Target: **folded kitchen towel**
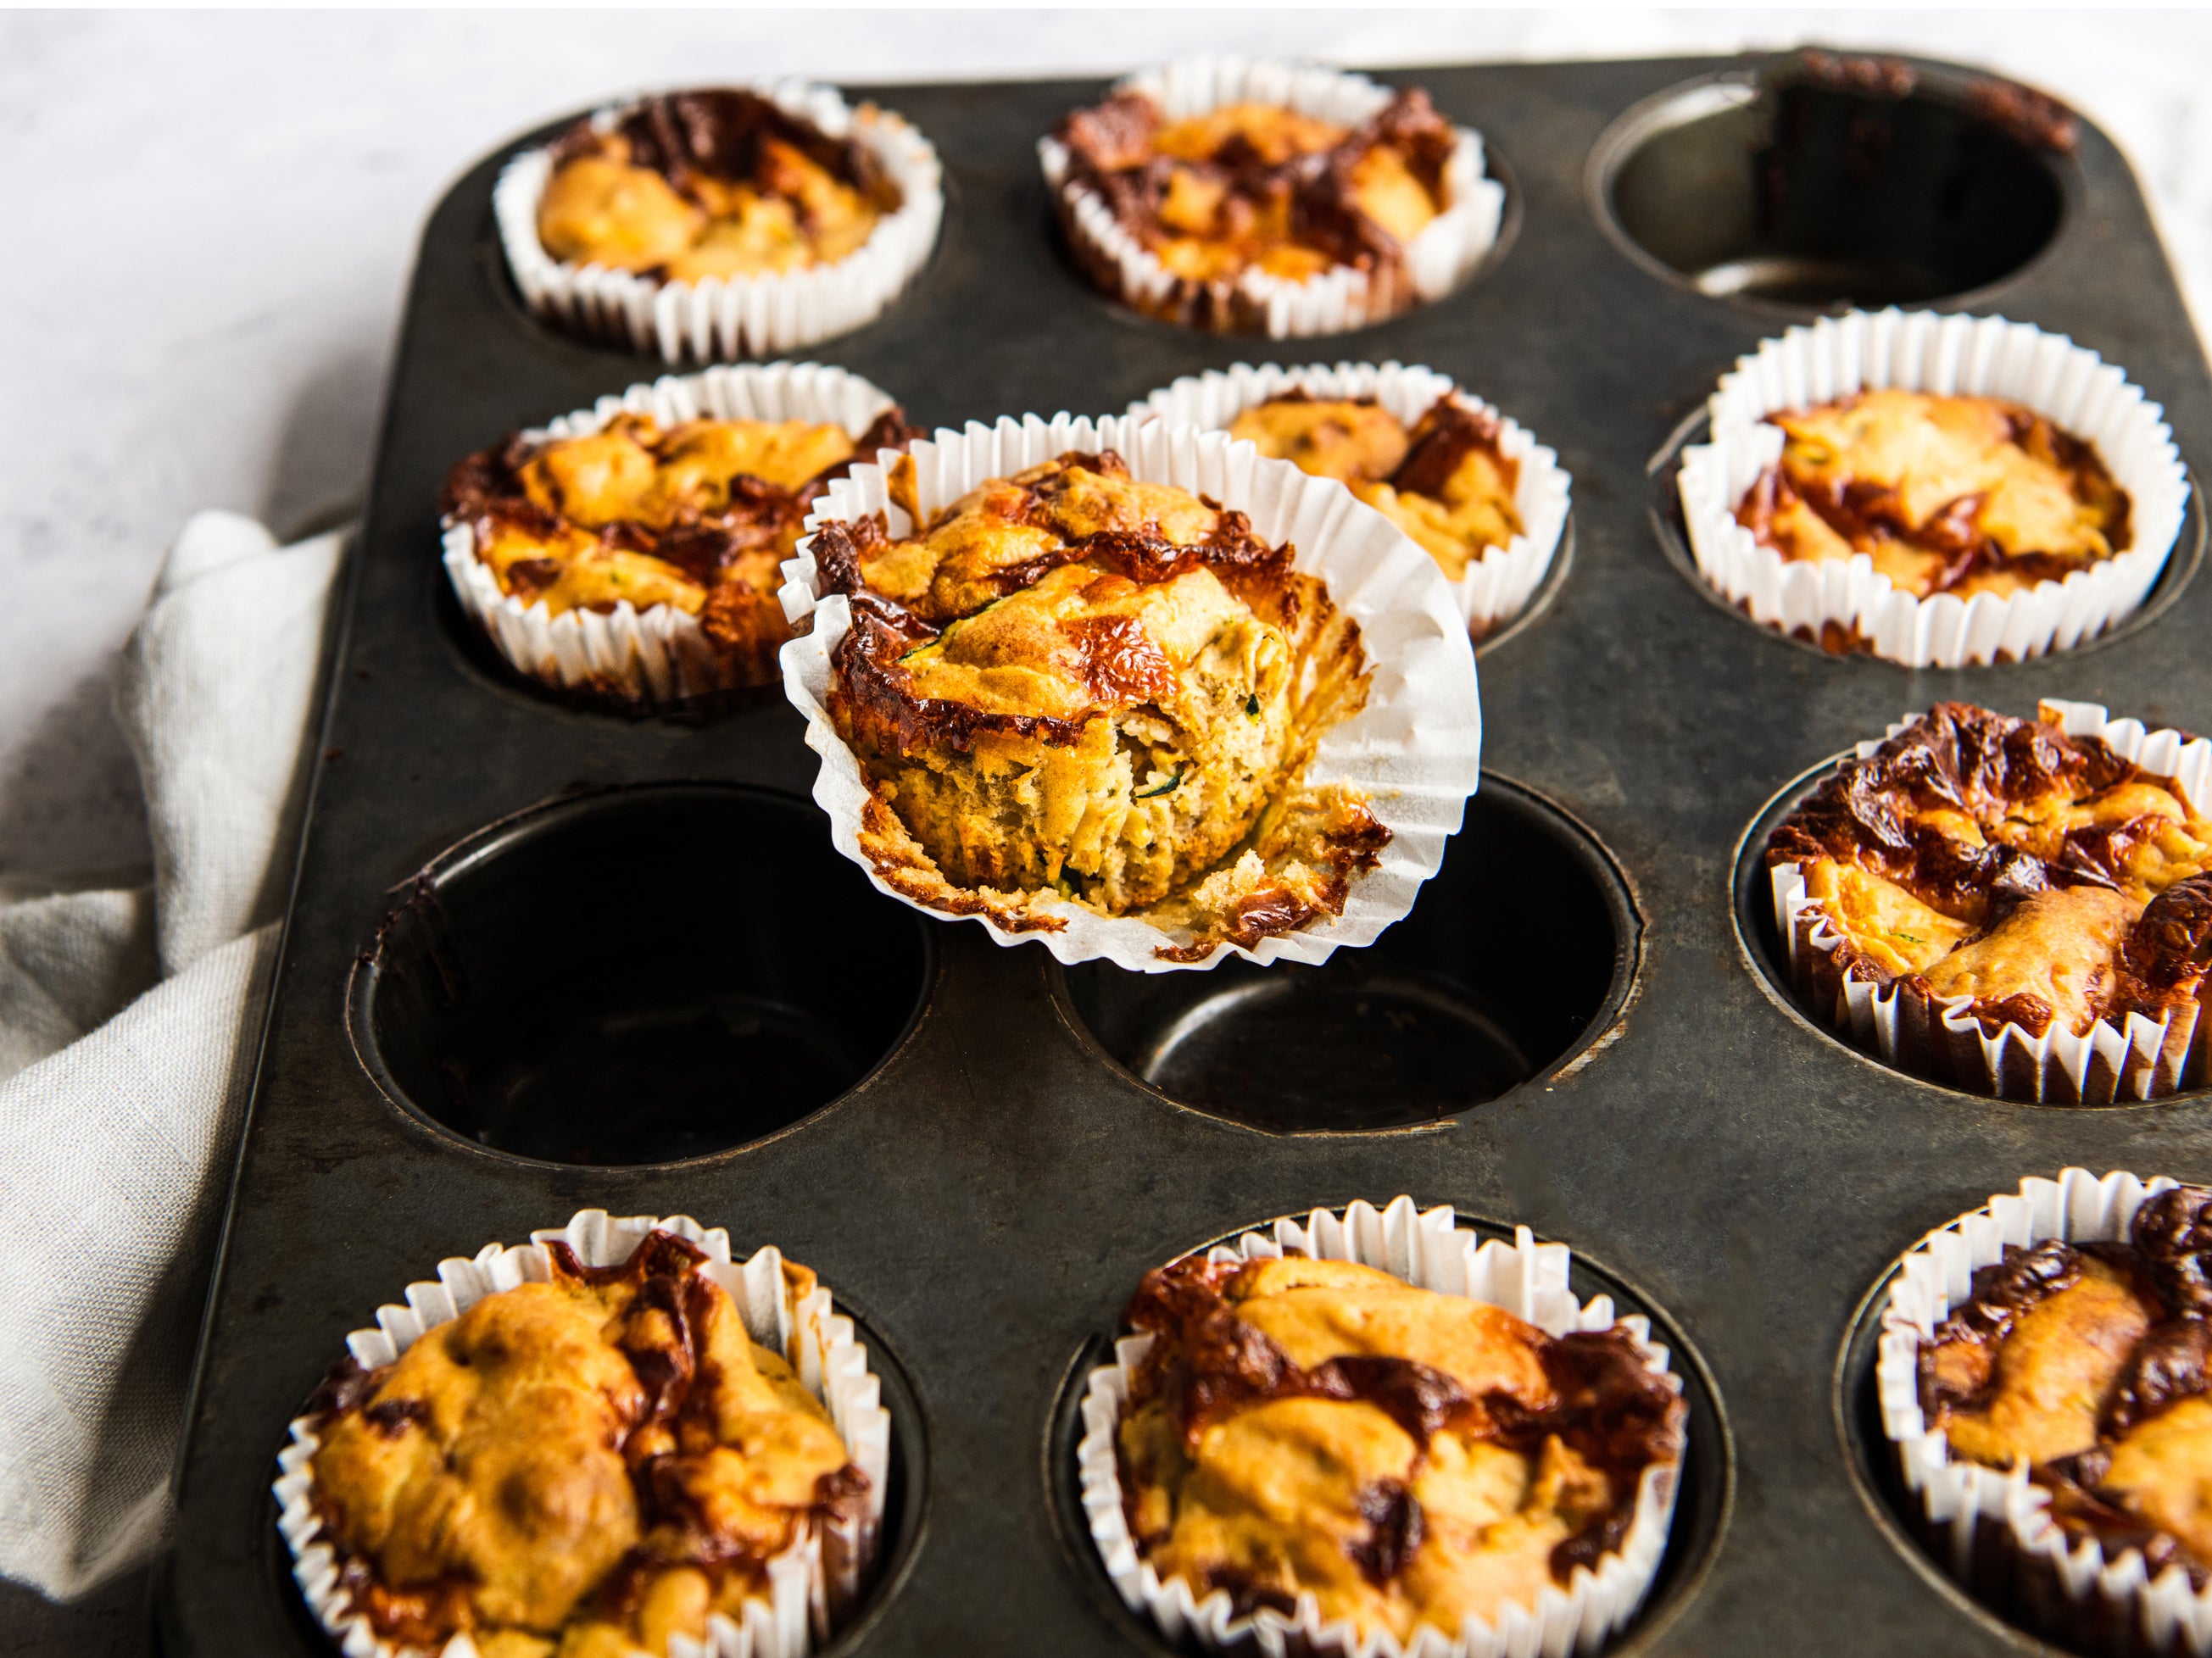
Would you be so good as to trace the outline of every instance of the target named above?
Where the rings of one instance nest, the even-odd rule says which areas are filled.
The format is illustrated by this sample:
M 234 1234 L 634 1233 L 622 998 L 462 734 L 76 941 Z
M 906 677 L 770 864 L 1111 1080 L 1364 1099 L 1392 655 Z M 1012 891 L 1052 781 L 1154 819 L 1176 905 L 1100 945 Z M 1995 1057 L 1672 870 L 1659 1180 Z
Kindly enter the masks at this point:
M 82 1594 L 161 1547 L 170 1517 L 169 1483 L 217 1218 L 225 1196 L 290 868 L 287 850 L 304 780 L 325 615 L 343 544 L 338 532 L 281 550 L 261 525 L 234 513 L 205 513 L 191 520 L 167 560 L 143 621 L 125 647 L 116 708 L 138 760 L 155 854 L 152 887 L 41 897 L 0 908 L 0 1573 L 62 1599 Z

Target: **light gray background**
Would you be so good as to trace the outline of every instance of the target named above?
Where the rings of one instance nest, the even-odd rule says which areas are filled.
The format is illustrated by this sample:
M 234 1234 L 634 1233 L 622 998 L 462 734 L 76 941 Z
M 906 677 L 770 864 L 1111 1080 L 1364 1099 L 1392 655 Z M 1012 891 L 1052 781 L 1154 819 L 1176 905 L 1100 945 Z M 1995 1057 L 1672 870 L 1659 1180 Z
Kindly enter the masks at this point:
M 451 179 L 509 134 L 628 89 L 777 72 L 860 82 L 1117 72 L 1164 55 L 1209 50 L 1292 53 L 1348 65 L 1688 54 L 1818 42 L 1979 63 L 2055 92 L 2099 124 L 2128 151 L 2148 190 L 2202 329 L 2212 321 L 2212 15 L 2181 12 L 1992 11 L 1304 11 L 1273 6 L 1247 11 L 835 11 L 624 13 L 9 15 L 0 17 L 0 191 L 14 234 L 0 276 L 0 891 L 106 880 L 143 862 L 147 848 L 133 767 L 107 711 L 112 661 L 169 541 L 189 513 L 210 505 L 258 513 L 281 533 L 344 507 L 362 489 L 396 315 L 421 221 Z M 144 1582 L 137 1576 L 71 1609 L 0 1584 L 0 1658 L 94 1658 L 145 1652 Z

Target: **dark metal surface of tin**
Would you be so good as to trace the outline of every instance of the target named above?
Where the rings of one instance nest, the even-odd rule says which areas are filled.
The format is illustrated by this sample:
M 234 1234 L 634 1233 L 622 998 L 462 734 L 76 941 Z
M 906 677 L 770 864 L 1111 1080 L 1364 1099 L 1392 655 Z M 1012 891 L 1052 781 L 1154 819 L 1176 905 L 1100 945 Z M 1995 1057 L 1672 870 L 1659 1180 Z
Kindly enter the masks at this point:
M 578 1207 L 691 1215 L 816 1267 L 891 1369 L 900 1448 L 890 1572 L 844 1649 L 872 1655 L 1158 1651 L 1104 1584 L 1070 1495 L 1068 1392 L 1147 1266 L 1281 1213 L 1404 1193 L 1573 1245 L 1583 1278 L 1654 1313 L 1693 1392 L 1692 1470 L 1660 1587 L 1621 1653 L 1997 1655 L 2026 1643 L 1930 1581 L 1866 1462 L 1862 1341 L 1838 1368 L 1854 1310 L 1895 1255 L 1987 1194 L 2069 1164 L 2212 1178 L 2212 1101 L 2065 1111 L 1973 1098 L 1884 1070 L 1791 1011 L 1737 924 L 1733 854 L 1762 805 L 1808 768 L 1943 696 L 2029 714 L 2041 695 L 2099 701 L 2153 723 L 2212 729 L 2201 650 L 2212 603 L 2186 542 L 2151 622 L 2110 646 L 2017 665 L 1928 673 L 1801 648 L 1709 602 L 1654 535 L 1650 465 L 1725 368 L 1814 300 L 1971 284 L 1972 302 L 2094 346 L 2163 404 L 2186 459 L 2212 454 L 2212 382 L 2134 179 L 2111 143 L 2084 125 L 2075 149 L 1914 157 L 1911 144 L 1964 143 L 1954 119 L 1838 118 L 1818 94 L 1788 131 L 1642 144 L 1739 108 L 1747 64 L 1680 61 L 1431 69 L 1395 76 L 1484 135 L 1513 188 L 1511 244 L 1461 292 L 1382 326 L 1310 342 L 1212 337 L 1138 320 L 1088 290 L 1060 256 L 1032 145 L 1097 82 L 903 87 L 878 93 L 939 146 L 949 181 L 943 245 L 909 293 L 872 325 L 801 354 L 870 377 L 931 427 L 1029 410 L 1111 411 L 1182 374 L 1246 360 L 1402 359 L 1452 374 L 1553 445 L 1574 478 L 1573 565 L 1540 614 L 1482 653 L 1486 778 L 1449 866 L 1403 926 L 1328 982 L 1239 990 L 1220 973 L 1137 985 L 897 910 L 826 865 L 799 720 L 773 695 L 708 721 L 626 719 L 565 708 L 509 677 L 465 628 L 438 562 L 438 486 L 464 453 L 660 372 L 657 362 L 573 343 L 532 321 L 511 294 L 489 223 L 498 154 L 466 173 L 429 218 L 398 346 L 365 529 L 336 620 L 322 758 L 207 1322 L 157 1619 L 170 1658 L 269 1658 L 330 1651 L 290 1585 L 267 1491 L 286 1425 L 354 1328 L 441 1259 L 563 1222 Z M 1973 214 L 2022 202 L 2048 220 L 1993 276 L 1986 245 L 1839 249 L 1823 226 L 1869 222 L 1864 192 L 1895 179 L 1935 225 L 1948 166 Z M 603 1123 L 576 1109 L 574 1074 L 622 1079 L 622 1041 L 691 1042 L 687 1114 L 635 1126 L 611 1083 Z M 1364 1048 L 1302 1095 L 1269 1045 L 1321 1027 Z M 757 1114 L 699 1121 L 700 1078 L 734 1066 Z M 550 1088 L 563 1132 L 531 1138 L 500 1101 Z M 539 1029 L 528 983 L 562 949 L 559 1029 Z M 1972 98 L 1970 79 L 1921 65 L 1918 97 Z M 471 1024 L 468 985 L 501 984 L 507 1011 Z M 526 1054 L 479 1054 L 508 1020 L 540 1045 Z M 823 938 L 787 900 L 818 879 Z M 1826 172 L 1819 135 L 1832 127 L 1856 148 Z M 1893 94 L 1891 67 L 1835 80 Z M 773 914 L 747 900 L 751 880 L 779 886 Z M 640 931 L 610 894 L 653 911 Z

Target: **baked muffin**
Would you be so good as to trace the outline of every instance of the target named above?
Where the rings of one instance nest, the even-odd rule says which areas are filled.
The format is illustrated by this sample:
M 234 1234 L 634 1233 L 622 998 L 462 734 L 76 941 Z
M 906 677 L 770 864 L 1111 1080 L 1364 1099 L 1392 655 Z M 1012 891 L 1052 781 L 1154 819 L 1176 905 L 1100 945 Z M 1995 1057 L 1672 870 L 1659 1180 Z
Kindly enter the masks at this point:
M 1442 118 L 1419 88 L 1391 93 L 1358 77 L 1232 61 L 1208 74 L 1206 95 L 1194 96 L 1175 67 L 1122 83 L 1103 102 L 1070 113 L 1040 150 L 1074 254 L 1099 286 L 1151 316 L 1210 330 L 1315 333 L 1381 319 L 1448 289 L 1494 240 L 1503 191 L 1480 176 L 1480 141 Z
M 1698 579 L 1756 623 L 1836 653 L 1864 652 L 1917 669 L 2023 660 L 2088 641 L 2144 604 L 2166 568 L 2185 520 L 2191 486 L 2162 411 L 2119 367 L 2067 338 L 2009 319 L 1891 309 L 1825 318 L 1765 341 L 1721 378 L 1707 404 L 1708 436 L 1681 448 L 1676 481 L 1683 525 Z
M 1125 1521 L 1139 1557 L 1163 1580 L 1182 1579 L 1195 1598 L 1225 1590 L 1238 1612 L 1296 1613 L 1301 1596 L 1313 1596 L 1321 1627 L 1348 1619 L 1362 1648 L 1382 1631 L 1405 1644 L 1425 1629 L 1455 1640 L 1470 1617 L 1495 1628 L 1509 1606 L 1533 1611 L 1546 1588 L 1563 1590 L 1620 1551 L 1638 1514 L 1647 1471 L 1679 1465 L 1684 1448 L 1685 1405 L 1625 1326 L 1553 1336 L 1498 1306 L 1421 1288 L 1358 1261 L 1287 1256 L 1243 1260 L 1190 1257 L 1147 1275 L 1124 1317 L 1153 1341 L 1136 1367 L 1114 1438 Z
M 1942 1008 L 1952 1023 L 1986 1035 L 2087 1036 L 2101 1023 L 2122 1027 L 2135 1015 L 2164 1027 L 2153 1054 L 2170 1086 L 2196 1026 L 2212 928 L 2212 827 L 2178 780 L 2130 762 L 2098 735 L 2069 736 L 2057 721 L 2019 720 L 1962 703 L 1941 703 L 1863 756 L 1848 760 L 1773 831 L 1765 853 L 1770 868 L 1784 870 L 1777 912 L 1804 986 L 1824 1011 L 1842 1008 L 1851 984 Z M 1937 1042 L 1921 1053 L 1901 1048 L 1899 1062 L 1941 1070 L 1948 1055 L 1953 1080 L 1988 1089 L 2000 1082 Z
M 1918 1393 L 1927 1429 L 1942 1433 L 1953 1455 L 1996 1469 L 2021 1468 L 2051 1495 L 2050 1515 L 2073 1540 L 2094 1537 L 2108 1554 L 2139 1548 L 2153 1574 L 2179 1562 L 2198 1583 L 2212 1576 L 2212 1515 L 2203 1498 L 2205 1470 L 2212 1464 L 2212 1189 L 2179 1185 L 2145 1199 L 2122 1241 L 2070 1242 L 2057 1238 L 2005 1249 L 2002 1260 L 1973 1272 L 1971 1296 L 1937 1327 L 1918 1352 Z
M 942 169 L 931 144 L 899 117 L 866 102 L 854 108 L 830 88 L 787 81 L 672 93 L 602 110 L 571 125 L 550 144 L 519 152 L 493 188 L 492 209 L 510 273 L 532 313 L 568 331 L 679 361 L 784 353 L 863 325 L 884 311 L 929 258 L 943 217 Z
M 311 1411 L 310 1500 L 353 1605 L 383 1643 L 433 1651 L 466 1632 L 483 1658 L 659 1658 L 675 1635 L 701 1640 L 717 1613 L 739 1621 L 746 1600 L 766 1599 L 771 1561 L 829 1526 L 851 1529 L 866 1509 L 869 1485 L 821 1402 L 800 1383 L 789 1357 L 754 1343 L 731 1296 L 701 1266 L 707 1253 L 672 1232 L 653 1230 L 619 1266 L 586 1267 L 565 1242 L 550 1242 L 550 1278 L 488 1294 L 450 1321 L 433 1324 L 392 1363 L 366 1370 L 350 1359 L 336 1370 Z M 786 1262 L 787 1295 L 797 1301 L 812 1291 L 812 1274 Z
M 1263 456 L 1290 460 L 1309 473 L 1334 478 L 1390 519 L 1433 557 L 1449 580 L 1457 582 L 1487 549 L 1505 547 L 1524 528 L 1515 504 L 1520 465 L 1500 448 L 1501 425 L 1493 416 L 1447 396 L 1439 398 L 1409 429 L 1374 398 L 1322 398 L 1293 388 L 1241 412 L 1228 428 L 1234 438 L 1253 441 Z
M 459 464 L 448 479 L 442 500 L 447 530 L 467 531 L 467 548 L 505 596 L 551 620 L 574 612 L 649 611 L 662 605 L 694 621 L 714 664 L 711 689 L 768 685 L 778 679 L 777 652 L 791 633 L 776 596 L 781 561 L 789 556 L 810 507 L 830 481 L 884 447 L 902 447 L 919 434 L 892 406 L 856 436 L 835 421 L 693 418 L 665 423 L 650 413 L 625 411 L 577 435 L 518 434 Z M 653 700 L 641 685 L 608 684 L 592 688 L 628 700 Z M 526 659 L 516 665 L 546 677 L 544 665 Z
M 847 258 L 865 245 L 878 220 L 901 205 L 900 191 L 870 148 L 848 137 L 837 140 L 757 92 L 717 88 L 646 98 L 609 124 L 589 118 L 576 124 L 553 145 L 553 168 L 536 213 L 539 240 L 552 258 L 687 282 L 788 271 Z
M 949 914 L 984 915 L 1012 932 L 1062 927 L 1038 901 L 1066 898 L 1106 916 L 1134 915 L 1192 935 L 1170 958 L 1202 960 L 1224 939 L 1243 947 L 1342 909 L 1351 878 L 1373 865 L 1390 836 L 1355 789 L 1304 786 L 1302 776 L 1323 732 L 1361 708 L 1369 680 L 1358 627 L 1331 601 L 1324 582 L 1291 568 L 1294 549 L 1260 540 L 1245 516 L 1174 487 L 1136 481 L 1116 452 L 1072 452 L 969 491 L 909 536 L 893 537 L 880 515 L 822 524 L 811 545 L 823 592 L 849 595 L 853 624 L 835 649 L 826 708 L 836 733 L 858 756 L 869 790 L 860 847 L 884 884 L 916 902 Z
M 1781 458 L 1762 472 L 1736 507 L 1736 519 L 1762 544 L 1793 561 L 1845 560 L 1862 553 L 1899 589 L 1924 598 L 1938 593 L 2009 595 L 2107 560 L 2130 546 L 2130 501 L 2092 446 L 2022 404 L 1997 398 L 1885 388 L 1766 417 L 1786 435 Z

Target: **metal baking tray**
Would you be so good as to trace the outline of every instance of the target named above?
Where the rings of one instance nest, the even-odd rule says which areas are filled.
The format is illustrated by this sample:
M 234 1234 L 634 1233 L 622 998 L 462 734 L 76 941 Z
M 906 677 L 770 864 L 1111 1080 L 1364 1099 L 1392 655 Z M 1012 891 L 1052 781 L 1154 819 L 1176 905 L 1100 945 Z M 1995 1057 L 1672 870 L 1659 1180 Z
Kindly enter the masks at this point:
M 2074 154 L 1960 161 L 1961 107 L 1989 89 L 1936 65 L 1873 151 L 1847 105 L 1809 100 L 1754 215 L 1747 86 L 1763 59 L 1423 69 L 1397 76 L 1483 133 L 1511 198 L 1500 250 L 1461 292 L 1380 327 L 1309 342 L 1208 337 L 1138 319 L 1089 291 L 1060 254 L 1032 146 L 1096 82 L 899 88 L 875 94 L 929 135 L 946 163 L 949 216 L 933 263 L 881 320 L 806 354 L 869 376 L 928 427 L 1029 410 L 1109 411 L 1180 374 L 1239 360 L 1402 359 L 1452 374 L 1554 445 L 1575 481 L 1571 550 L 1534 615 L 1482 650 L 1487 774 L 1443 869 L 1407 922 L 1326 969 L 1128 977 L 926 920 L 878 897 L 826 845 L 798 719 L 774 692 L 706 718 L 635 719 L 564 706 L 513 678 L 468 631 L 438 563 L 438 488 L 465 452 L 659 372 L 533 323 L 505 278 L 487 207 L 504 151 L 472 167 L 431 215 L 405 312 L 363 534 L 332 624 L 326 721 L 287 932 L 206 1321 L 156 1621 L 170 1658 L 327 1653 L 290 1582 L 267 1491 L 285 1429 L 352 1329 L 441 1259 L 562 1223 L 578 1207 L 691 1216 L 811 1264 L 860 1321 L 896 1417 L 897 1469 L 883 1570 L 842 1652 L 1161 1653 L 1110 1592 L 1073 1499 L 1073 1392 L 1146 1268 L 1282 1213 L 1402 1193 L 1572 1245 L 1582 1291 L 1650 1311 L 1690 1387 L 1687 1480 L 1661 1581 L 1619 1654 L 1993 1654 L 2034 1647 L 1948 1588 L 1893 1515 L 1867 1400 L 1863 1297 L 1918 1236 L 2021 1178 L 2075 1164 L 2212 1178 L 2212 1109 L 2203 1096 L 2097 1110 L 2042 1108 L 1964 1096 L 1881 1068 L 1807 1019 L 1767 976 L 1774 944 L 1747 873 L 1763 811 L 1852 743 L 1944 696 L 2027 714 L 2041 695 L 2102 702 L 2152 722 L 2212 729 L 2201 503 L 2146 617 L 2096 647 L 2025 665 L 1927 673 L 1820 652 L 1755 629 L 1687 578 L 1668 495 L 1670 461 L 1719 373 L 1841 282 L 1878 299 L 1968 286 L 1942 305 L 2026 319 L 2102 350 L 2163 404 L 2186 459 L 2212 446 L 2212 382 L 2133 177 L 2110 141 L 2084 124 Z M 2053 234 L 2016 272 L 1984 268 L 2023 216 Z M 1871 182 L 1896 210 L 1823 215 L 1824 196 Z M 635 1085 L 641 1052 L 667 1058 L 653 1088 Z

